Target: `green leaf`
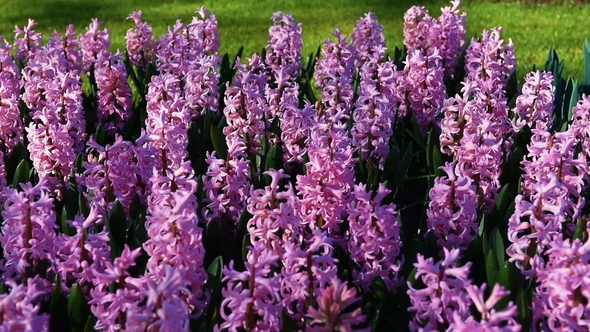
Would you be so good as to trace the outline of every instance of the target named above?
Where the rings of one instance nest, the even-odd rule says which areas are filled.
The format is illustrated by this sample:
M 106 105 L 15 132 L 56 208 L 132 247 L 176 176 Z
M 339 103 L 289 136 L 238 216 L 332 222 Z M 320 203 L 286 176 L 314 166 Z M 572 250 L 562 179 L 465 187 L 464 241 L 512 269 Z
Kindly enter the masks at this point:
M 278 170 L 282 168 L 283 161 L 282 158 L 282 149 L 280 145 L 280 143 L 277 144 L 271 147 L 266 157 L 265 171 L 272 169 Z
M 574 233 L 573 239 L 579 239 L 580 241 L 584 241 L 587 237 L 587 231 L 588 217 L 584 216 L 583 216 L 578 220 L 577 224 L 576 229 Z
M 69 219 L 67 206 L 65 204 L 62 209 L 62 212 L 60 216 L 61 232 L 66 235 L 70 236 L 74 236 L 74 232 L 70 226 L 67 222 L 68 218 Z
M 501 267 L 498 274 L 498 280 L 502 286 L 506 289 L 510 291 L 512 296 L 515 296 L 518 288 L 519 288 L 520 280 L 522 277 L 519 270 L 511 263 L 506 260 Z
M 23 159 L 17 166 L 13 180 L 13 188 L 19 188 L 19 184 L 21 183 L 25 183 L 29 182 L 30 169 L 29 165 L 27 161 Z
M 105 138 L 106 134 L 105 133 L 104 124 L 102 123 L 100 123 L 96 129 L 94 137 L 94 139 L 98 145 L 105 147 Z
M 492 246 L 492 248 L 491 249 L 495 251 L 495 255 L 498 260 L 498 262 L 497 260 L 498 266 L 502 266 L 504 262 L 505 250 L 502 236 L 498 228 L 494 228 L 491 233 L 490 236 L 490 241 L 489 241 Z
M 90 314 L 90 309 L 86 300 L 83 292 L 81 288 L 78 284 L 74 284 L 71 289 L 67 307 L 68 315 L 70 323 L 74 331 L 82 331 L 85 325 Z
M 234 247 L 232 252 L 234 256 L 236 267 L 238 269 L 243 266 L 243 261 L 241 260 L 243 249 L 244 240 L 249 240 L 249 237 L 247 233 L 247 225 L 248 221 L 253 217 L 248 211 L 246 205 L 242 211 L 236 227 L 236 233 L 234 243 Z
M 212 257 L 217 257 L 223 255 L 223 250 L 224 240 L 222 232 L 221 227 L 218 220 L 214 220 L 208 223 L 206 230 L 204 242 L 205 247 L 207 256 Z
M 226 160 L 228 153 L 228 148 L 226 142 L 225 137 L 221 129 L 216 126 L 212 124 L 210 127 L 210 131 L 211 139 L 213 143 L 215 150 L 219 159 Z
M 115 252 L 116 254 L 115 259 L 118 255 L 123 248 L 126 241 L 127 225 L 127 221 L 126 214 L 124 208 L 120 202 L 116 200 L 108 216 L 108 224 L 110 239 L 114 242 L 111 245 L 111 253 Z
M 59 305 L 62 299 L 61 279 L 58 275 L 55 278 L 55 284 L 51 299 L 49 308 L 50 314 L 54 314 L 58 312 L 61 309 Z
M 388 290 L 386 285 L 381 276 L 377 276 L 379 277 L 375 278 L 371 286 L 372 291 L 375 298 L 385 301 L 387 299 L 389 291 Z
M 498 260 L 494 251 L 492 250 L 490 251 L 489 251 L 486 257 L 486 274 L 488 287 L 493 287 L 497 281 L 498 279 L 498 271 L 499 269 Z
M 583 47 L 584 59 L 584 72 L 583 76 L 582 85 L 586 87 L 590 87 L 590 40 L 586 39 Z M 583 91 L 584 93 L 588 93 L 588 91 Z
M 512 199 L 511 194 L 511 187 L 509 183 L 508 183 L 503 186 L 498 195 L 498 197 L 496 201 L 495 207 L 497 211 L 505 211 L 509 204 L 511 199 Z
M 418 279 L 415 278 L 415 276 L 417 272 L 417 268 L 414 267 L 410 273 L 407 279 L 410 284 L 412 287 L 416 287 L 417 285 Z
M 89 210 L 87 203 L 87 201 L 82 192 L 81 191 L 78 195 L 78 210 L 80 214 L 84 216 L 88 216 L 90 211 Z
M 432 159 L 433 161 L 433 167 L 434 167 L 433 171 L 435 175 L 440 177 L 445 175 L 445 172 L 439 167 L 444 166 L 444 161 L 442 157 L 442 155 L 439 149 L 435 149 L 431 152 L 433 153 Z
M 92 315 L 90 315 L 87 320 L 85 325 L 84 332 L 93 332 L 95 331 L 94 326 L 95 326 L 97 321 L 95 317 Z

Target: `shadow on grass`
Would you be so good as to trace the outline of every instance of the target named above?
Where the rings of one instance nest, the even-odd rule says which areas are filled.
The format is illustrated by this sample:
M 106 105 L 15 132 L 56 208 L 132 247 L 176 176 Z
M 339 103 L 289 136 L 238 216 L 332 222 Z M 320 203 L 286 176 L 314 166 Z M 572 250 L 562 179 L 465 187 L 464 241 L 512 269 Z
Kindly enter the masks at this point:
M 62 33 L 67 25 L 72 24 L 78 29 L 89 25 L 92 18 L 96 17 L 98 12 L 102 10 L 103 6 L 98 2 L 81 2 L 61 0 L 55 1 L 34 1 L 30 2 L 25 6 L 29 7 L 21 10 L 5 14 L 5 23 L 22 26 L 26 24 L 29 18 L 33 19 L 37 22 L 39 27 L 50 28 L 56 29 Z

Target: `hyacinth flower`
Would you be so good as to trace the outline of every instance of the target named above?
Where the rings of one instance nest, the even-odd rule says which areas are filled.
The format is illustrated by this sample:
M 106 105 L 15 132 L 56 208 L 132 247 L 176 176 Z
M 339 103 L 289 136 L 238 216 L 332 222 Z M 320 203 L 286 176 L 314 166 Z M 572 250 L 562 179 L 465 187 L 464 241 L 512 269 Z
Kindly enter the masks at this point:
M 296 23 L 292 15 L 279 12 L 274 12 L 271 18 L 274 24 L 269 28 L 270 38 L 267 45 L 267 51 L 265 61 L 267 68 L 272 72 L 275 79 L 280 76 L 285 80 L 294 80 L 302 67 L 302 60 L 301 53 L 303 46 L 302 31 L 302 27 L 301 23 Z M 280 70 L 282 71 L 281 75 L 277 72 Z
M 507 85 L 509 78 L 516 69 L 516 60 L 514 50 L 514 46 L 510 38 L 506 45 L 501 37 L 502 28 L 495 28 L 490 31 L 484 30 L 480 41 L 473 38 L 466 52 L 465 59 L 466 80 L 477 82 L 491 81 L 492 87 L 489 91 L 494 91 Z
M 485 296 L 486 284 L 484 284 L 480 287 L 473 285 L 467 285 L 466 290 L 473 304 L 481 316 L 479 321 L 471 315 L 466 319 L 456 312 L 453 313 L 453 320 L 449 326 L 449 330 L 454 331 L 466 332 L 477 331 L 502 332 L 520 332 L 522 327 L 515 319 L 518 313 L 518 308 L 513 302 L 509 302 L 505 308 L 499 311 L 494 309 L 498 302 L 510 294 L 499 284 L 495 284 L 487 300 L 483 297 Z
M 278 68 L 274 74 L 274 81 L 270 81 L 265 88 L 265 97 L 268 105 L 265 110 L 266 127 L 270 127 L 276 116 L 279 116 L 279 120 L 283 117 L 288 108 L 298 108 L 299 104 L 299 84 L 287 76 L 285 68 Z
M 360 68 L 369 61 L 379 63 L 385 56 L 386 47 L 383 26 L 377 22 L 377 16 L 373 13 L 369 12 L 357 21 L 355 28 L 351 36 L 351 43 L 354 48 L 354 64 L 356 68 Z
M 264 94 L 265 87 L 268 81 L 264 63 L 259 55 L 255 54 L 246 65 L 237 58 L 235 68 L 237 71 L 233 81 L 233 87 L 228 84 L 224 99 L 226 105 L 223 111 L 227 121 L 227 126 L 223 128 L 223 132 L 227 140 L 231 136 L 238 136 L 245 140 L 247 145 L 247 154 L 260 155 L 262 147 L 262 140 L 266 138 L 265 133 L 265 120 L 264 122 L 265 111 L 268 106 L 265 101 Z
M 94 226 L 102 224 L 103 215 L 97 209 L 91 209 L 87 218 L 81 215 L 75 216 L 73 220 L 66 221 L 73 231 L 74 235 L 68 235 L 60 232 L 56 241 L 56 255 L 55 268 L 56 274 L 62 279 L 62 289 L 69 290 L 74 283 L 79 284 L 85 292 L 88 292 L 93 286 L 97 273 L 102 273 L 106 267 L 106 263 L 110 260 L 110 251 L 108 230 L 104 227 L 100 231 Z
M 104 52 L 109 52 L 110 44 L 110 36 L 107 29 L 99 30 L 101 22 L 94 18 L 91 23 L 86 29 L 86 33 L 80 35 L 79 38 L 80 47 L 82 51 L 82 65 L 83 71 L 87 74 L 93 75 L 95 62 L 98 60 L 100 54 Z
M 234 262 L 223 268 L 223 281 L 227 284 L 222 289 L 223 300 L 221 304 L 220 315 L 224 321 L 219 327 L 224 330 L 235 331 L 245 330 L 250 331 L 280 331 L 282 327 L 280 317 L 282 309 L 280 293 L 280 283 L 282 275 L 274 273 L 273 269 L 277 264 L 280 257 L 273 251 L 268 249 L 263 242 L 256 242 L 250 247 L 245 263 L 245 271 L 241 272 L 234 269 Z
M 217 55 L 220 45 L 218 30 L 218 24 L 215 15 L 210 12 L 203 6 L 195 12 L 199 16 L 194 16 L 190 24 L 187 25 L 187 32 L 190 36 L 192 42 L 196 45 L 191 48 L 200 53 L 211 56 Z
M 315 108 L 310 102 L 306 100 L 303 107 L 301 108 L 294 104 L 283 104 L 283 108 L 280 114 L 280 119 L 279 123 L 281 130 L 281 137 L 283 152 L 283 159 L 287 164 L 294 163 L 303 164 L 304 156 L 307 152 L 305 141 L 310 135 L 311 131 L 314 126 L 314 119 L 317 112 Z
M 66 69 L 68 71 L 74 71 L 81 72 L 82 66 L 82 53 L 80 49 L 80 45 L 75 33 L 74 26 L 71 24 L 66 27 L 66 33 L 62 36 L 56 31 L 53 32 L 53 37 L 49 39 L 47 48 L 62 53 L 67 62 Z
M 511 122 L 515 132 L 520 131 L 525 125 L 532 129 L 537 128 L 543 130 L 550 130 L 553 123 L 552 116 L 555 98 L 554 94 L 555 90 L 553 83 L 553 76 L 551 72 L 539 71 L 529 73 L 525 78 L 525 81 L 521 88 L 522 92 L 516 99 L 516 106 L 512 111 L 517 115 Z
M 439 168 L 446 173 L 446 176 L 438 177 L 434 180 L 434 184 L 429 193 L 431 201 L 426 212 L 428 217 L 427 225 L 429 230 L 436 236 L 438 245 L 444 248 L 466 250 L 478 231 L 478 200 L 475 186 L 470 177 L 463 175 L 456 170 L 456 162 L 447 163 Z
M 479 114 L 479 118 L 475 118 L 473 123 L 467 124 L 460 141 L 460 147 L 455 156 L 457 173 L 470 178 L 475 186 L 475 190 L 477 194 L 477 205 L 486 213 L 490 213 L 496 201 L 500 187 L 501 164 L 504 156 L 503 137 L 501 127 L 497 125 L 495 114 L 485 113 Z
M 141 290 L 126 281 L 130 276 L 129 269 L 136 265 L 135 261 L 141 254 L 141 248 L 132 250 L 125 244 L 120 256 L 115 258 L 113 262 L 107 261 L 102 272 L 95 272 L 94 286 L 90 291 L 91 298 L 89 302 L 93 314 L 97 319 L 94 329 L 99 330 L 109 331 L 131 330 L 135 329 L 127 325 L 127 313 L 131 304 L 142 301 Z M 113 283 L 117 284 L 117 289 L 113 292 L 109 290 L 109 286 Z
M 25 92 L 30 99 L 38 98 L 42 103 L 33 109 L 32 116 L 33 120 L 26 129 L 29 144 L 27 148 L 30 153 L 33 164 L 40 177 L 50 180 L 48 185 L 55 190 L 57 196 L 61 197 L 61 188 L 68 178 L 73 168 L 76 157 L 84 148 L 85 123 L 84 110 L 82 103 L 82 93 L 80 76 L 75 72 L 64 72 L 48 63 L 40 65 L 44 70 L 53 71 L 55 76 L 47 78 L 24 75 L 29 84 L 39 80 L 42 85 L 41 90 L 27 90 L 28 86 L 25 82 Z M 38 51 L 29 62 L 34 62 Z M 50 56 L 45 61 L 50 61 Z M 36 95 L 43 92 L 42 96 Z
M 128 214 L 131 203 L 137 190 L 136 188 L 138 181 L 136 173 L 138 166 L 136 162 L 136 156 L 133 152 L 133 144 L 128 141 L 124 141 L 121 136 L 117 136 L 115 142 L 104 147 L 96 143 L 91 136 L 87 144 L 88 161 L 84 163 L 85 170 L 83 176 L 85 185 L 88 193 L 86 195 L 92 207 L 103 213 L 110 211 L 116 200 L 120 202 Z
M 126 49 L 128 53 L 131 64 L 140 68 L 145 71 L 151 62 L 156 48 L 157 42 L 154 37 L 154 33 L 152 27 L 147 22 L 142 20 L 142 10 L 139 11 L 135 11 L 126 18 L 134 21 L 134 27 L 128 30 L 125 37 L 126 43 Z
M 3 192 L 4 206 L 2 213 L 3 221 L 1 228 L 0 242 L 3 249 L 3 260 L 0 266 L 4 280 L 12 279 L 19 280 L 31 278 L 37 275 L 47 276 L 55 264 L 57 244 L 57 233 L 56 215 L 54 209 L 54 201 L 50 194 L 50 190 L 43 181 L 34 186 L 30 183 L 20 183 L 21 190 L 6 187 Z M 42 269 L 43 263 L 47 264 L 46 270 Z
M 327 122 L 336 123 L 346 121 L 352 112 L 353 100 L 353 79 L 355 74 L 354 61 L 354 47 L 346 42 L 346 36 L 341 34 L 340 29 L 335 29 L 333 33 L 336 41 L 327 39 L 322 47 L 321 56 L 317 61 L 314 76 L 316 80 L 316 85 L 321 91 L 323 106 L 319 114 L 324 116 Z
M 382 200 L 392 192 L 381 183 L 373 198 L 373 191 L 367 191 L 366 184 L 355 185 L 353 193 L 354 199 L 349 203 L 348 210 L 349 232 L 348 249 L 351 259 L 359 265 L 360 269 L 352 271 L 354 280 L 367 291 L 377 277 L 381 277 L 390 291 L 394 292 L 401 283 L 399 274 L 405 258 L 400 254 L 402 245 L 400 231 L 401 225 L 397 217 L 396 205 L 392 204 L 383 205 Z
M 152 78 L 148 86 L 148 92 L 146 96 L 147 104 L 146 132 L 150 139 L 144 145 L 157 151 L 157 159 L 153 161 L 153 165 L 160 174 L 165 174 L 166 170 L 174 171 L 181 167 L 188 154 L 187 150 L 188 140 L 188 128 L 190 115 L 185 107 L 185 101 L 182 95 L 181 86 L 181 80 L 176 76 L 172 74 L 160 74 Z
M 590 268 L 590 241 L 587 240 L 583 242 L 578 239 L 573 240 L 565 239 L 559 234 L 549 244 L 546 254 L 548 258 L 547 264 L 543 267 L 537 267 L 537 284 L 533 298 L 532 308 L 533 312 L 533 330 L 538 331 L 576 331 L 587 330 L 590 326 L 590 283 L 588 279 L 588 272 Z
M 271 178 L 271 184 L 261 189 L 250 188 L 250 193 L 247 208 L 252 217 L 247 224 L 247 228 L 251 243 L 262 242 L 270 250 L 274 251 L 281 257 L 283 253 L 286 239 L 301 233 L 299 217 L 296 214 L 296 196 L 290 183 L 288 183 L 282 191 L 278 183 L 289 179 L 289 175 L 285 174 L 284 170 L 271 169 L 263 174 Z
M 106 134 L 113 136 L 116 132 L 120 132 L 132 114 L 132 108 L 133 102 L 131 89 L 127 81 L 128 76 L 125 64 L 122 56 L 118 51 L 115 55 L 108 52 L 104 52 L 98 55 L 95 64 L 95 78 L 97 89 L 97 96 L 98 100 L 97 107 L 97 123 L 104 123 Z
M 189 109 L 191 119 L 193 120 L 200 116 L 204 116 L 207 111 L 220 115 L 219 102 L 220 95 L 218 86 L 220 78 L 219 68 L 217 65 L 217 59 L 213 56 L 208 56 L 204 55 L 197 58 L 186 74 L 182 79 L 184 97 L 186 101 L 185 107 Z
M 444 101 L 446 97 L 446 88 L 444 82 L 444 69 L 439 51 L 436 49 L 429 55 L 424 55 L 420 50 L 416 50 L 408 54 L 405 63 L 405 89 L 407 89 L 407 98 L 412 109 L 415 113 L 416 119 L 422 133 L 428 132 L 430 126 L 439 127 L 440 120 L 438 117 L 442 109 Z
M 478 207 L 488 213 L 495 203 L 500 186 L 499 180 L 502 163 L 507 156 L 512 141 L 506 138 L 511 135 L 511 128 L 508 115 L 509 110 L 504 92 L 500 87 L 493 85 L 491 81 L 484 81 L 479 83 L 472 81 L 465 81 L 460 95 L 445 100 L 443 110 L 444 117 L 441 122 L 440 144 L 442 153 L 453 156 L 459 170 L 463 174 L 470 177 L 476 187 L 478 198 Z
M 472 121 L 473 117 L 472 115 L 477 113 L 476 103 L 471 97 L 477 89 L 477 85 L 472 82 L 463 82 L 461 92 L 454 97 L 450 97 L 445 100 L 442 110 L 443 118 L 441 121 L 441 132 L 439 137 L 441 152 L 451 156 L 455 155 L 460 148 L 460 140 L 466 128 L 468 122 Z
M 461 0 L 453 0 L 450 7 L 448 6 L 441 8 L 441 14 L 438 19 L 437 24 L 437 31 L 435 32 L 439 40 L 437 46 L 443 59 L 445 70 L 445 77 L 454 78 L 455 71 L 458 63 L 457 59 L 461 54 L 465 46 L 466 40 L 466 29 L 467 21 L 465 12 L 460 13 L 461 4 Z
M 191 66 L 199 57 L 211 55 L 216 67 L 219 60 L 217 53 L 219 46 L 219 39 L 217 29 L 217 22 L 215 16 L 202 7 L 197 13 L 202 17 L 194 17 L 191 23 L 187 25 L 178 20 L 173 27 L 170 27 L 167 34 L 162 35 L 159 41 L 155 52 L 156 56 L 156 64 L 159 71 L 165 73 L 170 73 L 175 74 L 181 77 L 187 73 Z
M 13 280 L 9 279 L 4 282 L 10 290 L 7 293 L 0 295 L 0 330 L 5 331 L 48 331 L 50 318 L 48 314 L 41 312 L 41 303 L 40 299 L 49 293 L 45 287 L 37 287 L 43 282 L 37 277 L 34 279 L 29 279 L 27 284 L 18 284 Z
M 326 331 L 335 331 L 350 332 L 354 331 L 365 332 L 371 331 L 371 328 L 363 329 L 356 328 L 355 326 L 365 322 L 365 317 L 361 312 L 361 308 L 357 307 L 355 309 L 349 308 L 361 300 L 355 288 L 349 288 L 346 283 L 342 282 L 337 278 L 334 278 L 329 286 L 324 289 L 317 295 L 318 299 L 318 309 L 312 308 L 309 309 L 308 318 L 312 319 L 306 330 L 315 332 Z
M 250 188 L 250 167 L 246 152 L 246 143 L 239 137 L 235 136 L 231 137 L 227 136 L 226 140 L 228 147 L 228 155 L 226 160 L 218 158 L 215 151 L 206 153 L 206 160 L 208 168 L 203 179 L 204 190 L 206 196 L 203 201 L 206 205 L 202 210 L 202 216 L 208 222 L 215 220 L 227 220 L 236 223 L 239 219 L 243 210 L 246 205 L 246 201 Z
M 26 64 L 30 58 L 41 45 L 42 41 L 42 34 L 35 31 L 34 29 L 37 24 L 33 19 L 29 19 L 27 25 L 22 28 L 15 26 L 15 49 L 17 57 L 23 64 Z
M 354 121 L 351 131 L 352 143 L 354 147 L 360 151 L 360 156 L 369 163 L 369 169 L 384 169 L 385 161 L 390 152 L 389 141 L 393 134 L 393 127 L 395 123 L 397 102 L 396 93 L 396 67 L 390 59 L 382 63 L 371 61 L 365 63 L 360 70 L 361 79 L 358 91 L 359 96 L 355 104 L 355 108 L 352 115 Z
M 186 301 L 185 297 L 192 292 L 186 288 L 186 271 L 181 268 L 174 268 L 166 264 L 162 266 L 162 276 L 156 280 L 148 275 L 138 278 L 133 278 L 129 277 L 125 279 L 128 289 L 132 290 L 131 296 L 138 296 L 139 300 L 126 303 L 125 330 L 132 331 L 147 331 L 151 332 L 166 331 L 189 331 L 191 314 L 191 307 Z
M 186 288 L 183 299 L 196 310 L 197 317 L 201 313 L 205 305 L 203 298 L 203 286 L 208 276 L 203 265 L 205 251 L 202 239 L 202 230 L 199 226 L 199 220 L 197 214 L 197 199 L 194 194 L 197 188 L 197 182 L 194 178 L 194 172 L 190 166 L 190 162 L 185 162 L 173 171 L 167 169 L 165 173 L 160 176 L 154 169 L 154 175 L 151 179 L 152 187 L 148 200 L 147 219 L 145 226 L 147 231 L 148 239 L 142 246 L 148 257 L 146 277 L 153 278 L 155 282 L 166 280 L 169 267 L 183 272 L 182 287 Z
M 419 50 L 428 55 L 428 50 L 431 44 L 434 44 L 437 39 L 431 31 L 433 31 L 436 25 L 436 21 L 425 7 L 421 6 L 413 6 L 404 13 L 404 26 L 403 30 L 404 38 L 404 42 L 409 54 L 413 53 L 415 50 Z
M 19 78 L 18 68 L 10 51 L 10 46 L 3 37 L 0 36 L 0 150 L 2 154 L 7 156 L 11 154 L 16 144 L 22 141 L 23 123 L 20 117 L 20 94 L 21 84 Z
M 438 52 L 442 60 L 445 78 L 453 78 L 457 63 L 457 58 L 460 56 L 466 41 L 466 13 L 460 13 L 461 2 L 459 0 L 451 1 L 451 6 L 441 8 L 441 16 L 437 19 L 433 18 L 426 8 L 421 6 L 412 6 L 404 15 L 404 45 L 406 45 L 409 54 L 419 50 L 423 55 L 428 56 Z
M 421 254 L 417 254 L 417 261 L 414 265 L 417 270 L 415 278 L 423 283 L 424 288 L 414 288 L 408 280 L 408 293 L 411 304 L 407 312 L 413 312 L 414 316 L 411 321 L 409 327 L 412 332 L 421 330 L 428 331 L 435 330 L 440 331 L 447 330 L 451 322 L 456 320 L 455 316 L 462 320 L 469 316 L 469 307 L 472 302 L 465 289 L 470 283 L 468 278 L 471 262 L 459 267 L 456 263 L 460 255 L 460 250 L 443 248 L 444 254 L 442 260 L 435 263 L 433 258 L 426 259 Z
M 333 240 L 323 231 L 316 229 L 305 235 L 301 234 L 292 236 L 285 242 L 281 273 L 282 277 L 280 289 L 284 307 L 289 315 L 300 324 L 304 324 L 304 319 L 317 298 L 317 294 L 330 285 L 337 276 L 337 261 L 333 256 Z
M 508 223 L 508 238 L 512 243 L 506 251 L 510 258 L 526 277 L 532 277 L 536 275 L 536 269 L 543 266 L 544 262 L 542 255 L 556 236 L 564 231 L 571 234 L 576 224 L 566 223 L 567 217 L 573 221 L 580 217 L 581 210 L 585 203 L 584 197 L 581 196 L 585 176 L 588 167 L 583 156 L 575 154 L 576 137 L 569 131 L 553 134 L 540 130 L 534 129 L 529 148 L 529 159 L 522 162 L 524 172 L 522 186 L 523 195 L 518 195 L 515 200 L 516 204 L 515 210 Z
M 355 175 L 354 168 L 356 160 L 353 156 L 353 150 L 346 130 L 331 128 L 332 124 L 317 123 L 312 130 L 307 142 L 309 162 L 304 165 L 306 169 L 305 175 L 297 175 L 296 187 L 299 199 L 299 212 L 302 217 L 302 224 L 307 225 L 311 229 L 320 228 L 327 231 L 331 236 L 339 232 L 341 223 L 343 223 L 346 212 L 346 207 L 350 199 L 355 182 Z

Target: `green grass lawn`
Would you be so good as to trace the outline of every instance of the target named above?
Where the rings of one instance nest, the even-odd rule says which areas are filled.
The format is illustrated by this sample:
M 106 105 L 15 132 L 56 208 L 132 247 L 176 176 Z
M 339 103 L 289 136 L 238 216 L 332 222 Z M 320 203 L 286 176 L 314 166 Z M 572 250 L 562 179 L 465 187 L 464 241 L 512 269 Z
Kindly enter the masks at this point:
M 154 28 L 158 37 L 179 18 L 188 23 L 196 9 L 203 5 L 215 14 L 218 19 L 222 53 L 234 53 L 242 44 L 245 48 L 245 55 L 261 50 L 266 45 L 271 14 L 279 10 L 293 14 L 296 20 L 303 23 L 305 48 L 304 55 L 316 50 L 336 26 L 349 35 L 360 16 L 369 11 L 376 13 L 380 23 L 384 25 L 389 47 L 402 45 L 403 13 L 414 4 L 426 6 L 437 17 L 440 12 L 439 8 L 448 2 L 436 0 L 427 1 L 391 0 L 366 0 L 362 2 L 354 0 L 290 0 L 195 1 L 183 0 L 169 1 L 151 0 L 36 0 L 0 0 L 0 35 L 5 35 L 12 42 L 14 25 L 24 25 L 29 17 L 39 22 L 37 29 L 47 35 L 56 28 L 61 32 L 67 24 L 73 23 L 78 31 L 83 31 L 93 17 L 98 17 L 111 31 L 113 47 L 124 49 L 124 33 L 133 24 L 125 18 L 134 10 L 143 10 L 145 18 Z M 581 79 L 582 71 L 582 44 L 589 35 L 583 25 L 590 13 L 590 8 L 563 6 L 540 6 L 526 7 L 517 3 L 493 3 L 474 0 L 463 5 L 468 17 L 468 37 L 480 35 L 482 29 L 503 25 L 506 38 L 512 38 L 516 46 L 520 77 L 532 69 L 533 64 L 543 67 L 549 47 L 555 47 L 562 58 L 566 60 L 566 74 Z

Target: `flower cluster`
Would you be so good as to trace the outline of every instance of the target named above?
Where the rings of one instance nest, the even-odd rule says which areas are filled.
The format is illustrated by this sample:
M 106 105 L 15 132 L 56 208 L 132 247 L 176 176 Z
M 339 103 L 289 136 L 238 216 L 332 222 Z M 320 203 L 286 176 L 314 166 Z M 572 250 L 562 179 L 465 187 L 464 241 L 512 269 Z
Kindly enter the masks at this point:
M 430 191 L 429 195 L 431 200 L 427 211 L 428 221 L 428 228 L 433 232 L 437 239 L 439 246 L 449 249 L 457 248 L 463 250 L 467 248 L 477 233 L 478 229 L 477 221 L 478 213 L 477 198 L 476 189 L 469 177 L 459 173 L 455 162 L 451 163 L 447 163 L 440 168 L 448 175 L 445 177 L 440 177 L 436 178 L 433 186 Z
M 551 72 L 545 72 L 537 71 L 527 74 L 522 88 L 522 94 L 517 97 L 516 106 L 512 111 L 518 116 L 512 122 L 514 130 L 517 132 L 525 126 L 525 125 L 532 129 L 536 128 L 544 130 L 549 130 L 552 126 L 552 116 L 555 98 L 554 95 L 555 88 L 553 85 L 553 76 Z
M 355 198 L 348 205 L 348 216 L 350 237 L 348 243 L 348 249 L 350 253 L 350 258 L 360 265 L 360 271 L 353 271 L 353 276 L 358 283 L 367 290 L 378 276 L 382 278 L 390 291 L 394 291 L 401 283 L 399 273 L 405 257 L 400 256 L 401 248 L 400 224 L 397 217 L 396 208 L 394 204 L 381 205 L 383 200 L 391 192 L 381 184 L 374 197 L 371 191 L 367 192 L 366 185 L 355 185 L 353 193 Z
M 129 29 L 125 37 L 126 41 L 126 47 L 131 63 L 145 70 L 150 63 L 156 48 L 156 41 L 154 38 L 153 28 L 146 22 L 142 20 L 142 11 L 137 11 L 129 15 L 128 19 L 132 19 L 135 26 Z
M 86 28 L 86 33 L 80 36 L 79 39 L 80 47 L 82 51 L 82 66 L 85 73 L 90 74 L 94 71 L 94 65 L 101 53 L 108 52 L 110 45 L 110 35 L 107 29 L 99 30 L 100 22 L 98 19 L 93 19 L 91 24 Z
M 538 129 L 534 129 L 529 148 L 529 158 L 522 161 L 524 171 L 522 185 L 522 195 L 517 195 L 515 210 L 508 223 L 508 237 L 512 244 L 507 250 L 510 260 L 527 276 L 535 276 L 538 268 L 544 266 L 544 260 L 541 255 L 562 231 L 569 229 L 570 235 L 575 224 L 566 222 L 566 217 L 575 220 L 580 217 L 581 210 L 585 203 L 585 199 L 581 195 L 584 179 L 588 166 L 583 156 L 575 154 L 575 146 L 578 141 L 571 131 L 552 133 Z
M 357 101 L 352 116 L 354 124 L 351 130 L 352 143 L 361 153 L 362 159 L 370 159 L 378 169 L 383 170 L 386 158 L 390 153 L 389 141 L 393 134 L 393 129 L 396 119 L 395 109 L 397 100 L 396 93 L 396 66 L 389 60 L 385 62 L 379 63 L 369 61 L 362 66 L 360 72 L 361 78 Z
M 131 108 L 133 103 L 131 88 L 127 82 L 128 78 L 127 72 L 121 53 L 112 54 L 104 52 L 99 55 L 95 64 L 95 78 L 98 91 L 97 120 L 104 125 L 106 132 L 111 135 L 117 131 L 121 131 L 132 114 Z
M 291 80 L 295 78 L 302 66 L 301 59 L 301 51 L 303 47 L 302 32 L 302 28 L 301 23 L 296 23 L 292 15 L 275 12 L 272 17 L 274 24 L 269 29 L 270 39 L 267 46 L 268 50 L 266 54 L 265 62 L 268 69 L 272 71 L 274 76 L 278 84 L 278 76 L 282 77 L 282 80 Z
M 385 36 L 382 25 L 378 23 L 376 15 L 372 13 L 368 13 L 357 22 L 351 37 L 352 45 L 354 47 L 355 55 L 355 67 L 359 68 L 365 63 L 370 61 L 379 63 L 384 58 L 386 49 L 385 40 Z
M 6 40 L 0 37 L 0 150 L 3 155 L 9 155 L 12 151 L 17 143 L 22 142 L 23 123 L 20 117 L 19 102 L 21 85 L 17 66 L 13 57 L 10 51 L 11 47 Z
M 354 47 L 346 42 L 346 36 L 342 35 L 339 29 L 335 29 L 334 32 L 335 41 L 326 40 L 321 52 L 321 58 L 317 60 L 314 76 L 316 80 L 316 86 L 321 89 L 323 105 L 321 113 L 329 121 L 335 123 L 346 121 L 352 112 L 353 100 L 353 89 L 352 85 L 355 72 L 354 63 Z

